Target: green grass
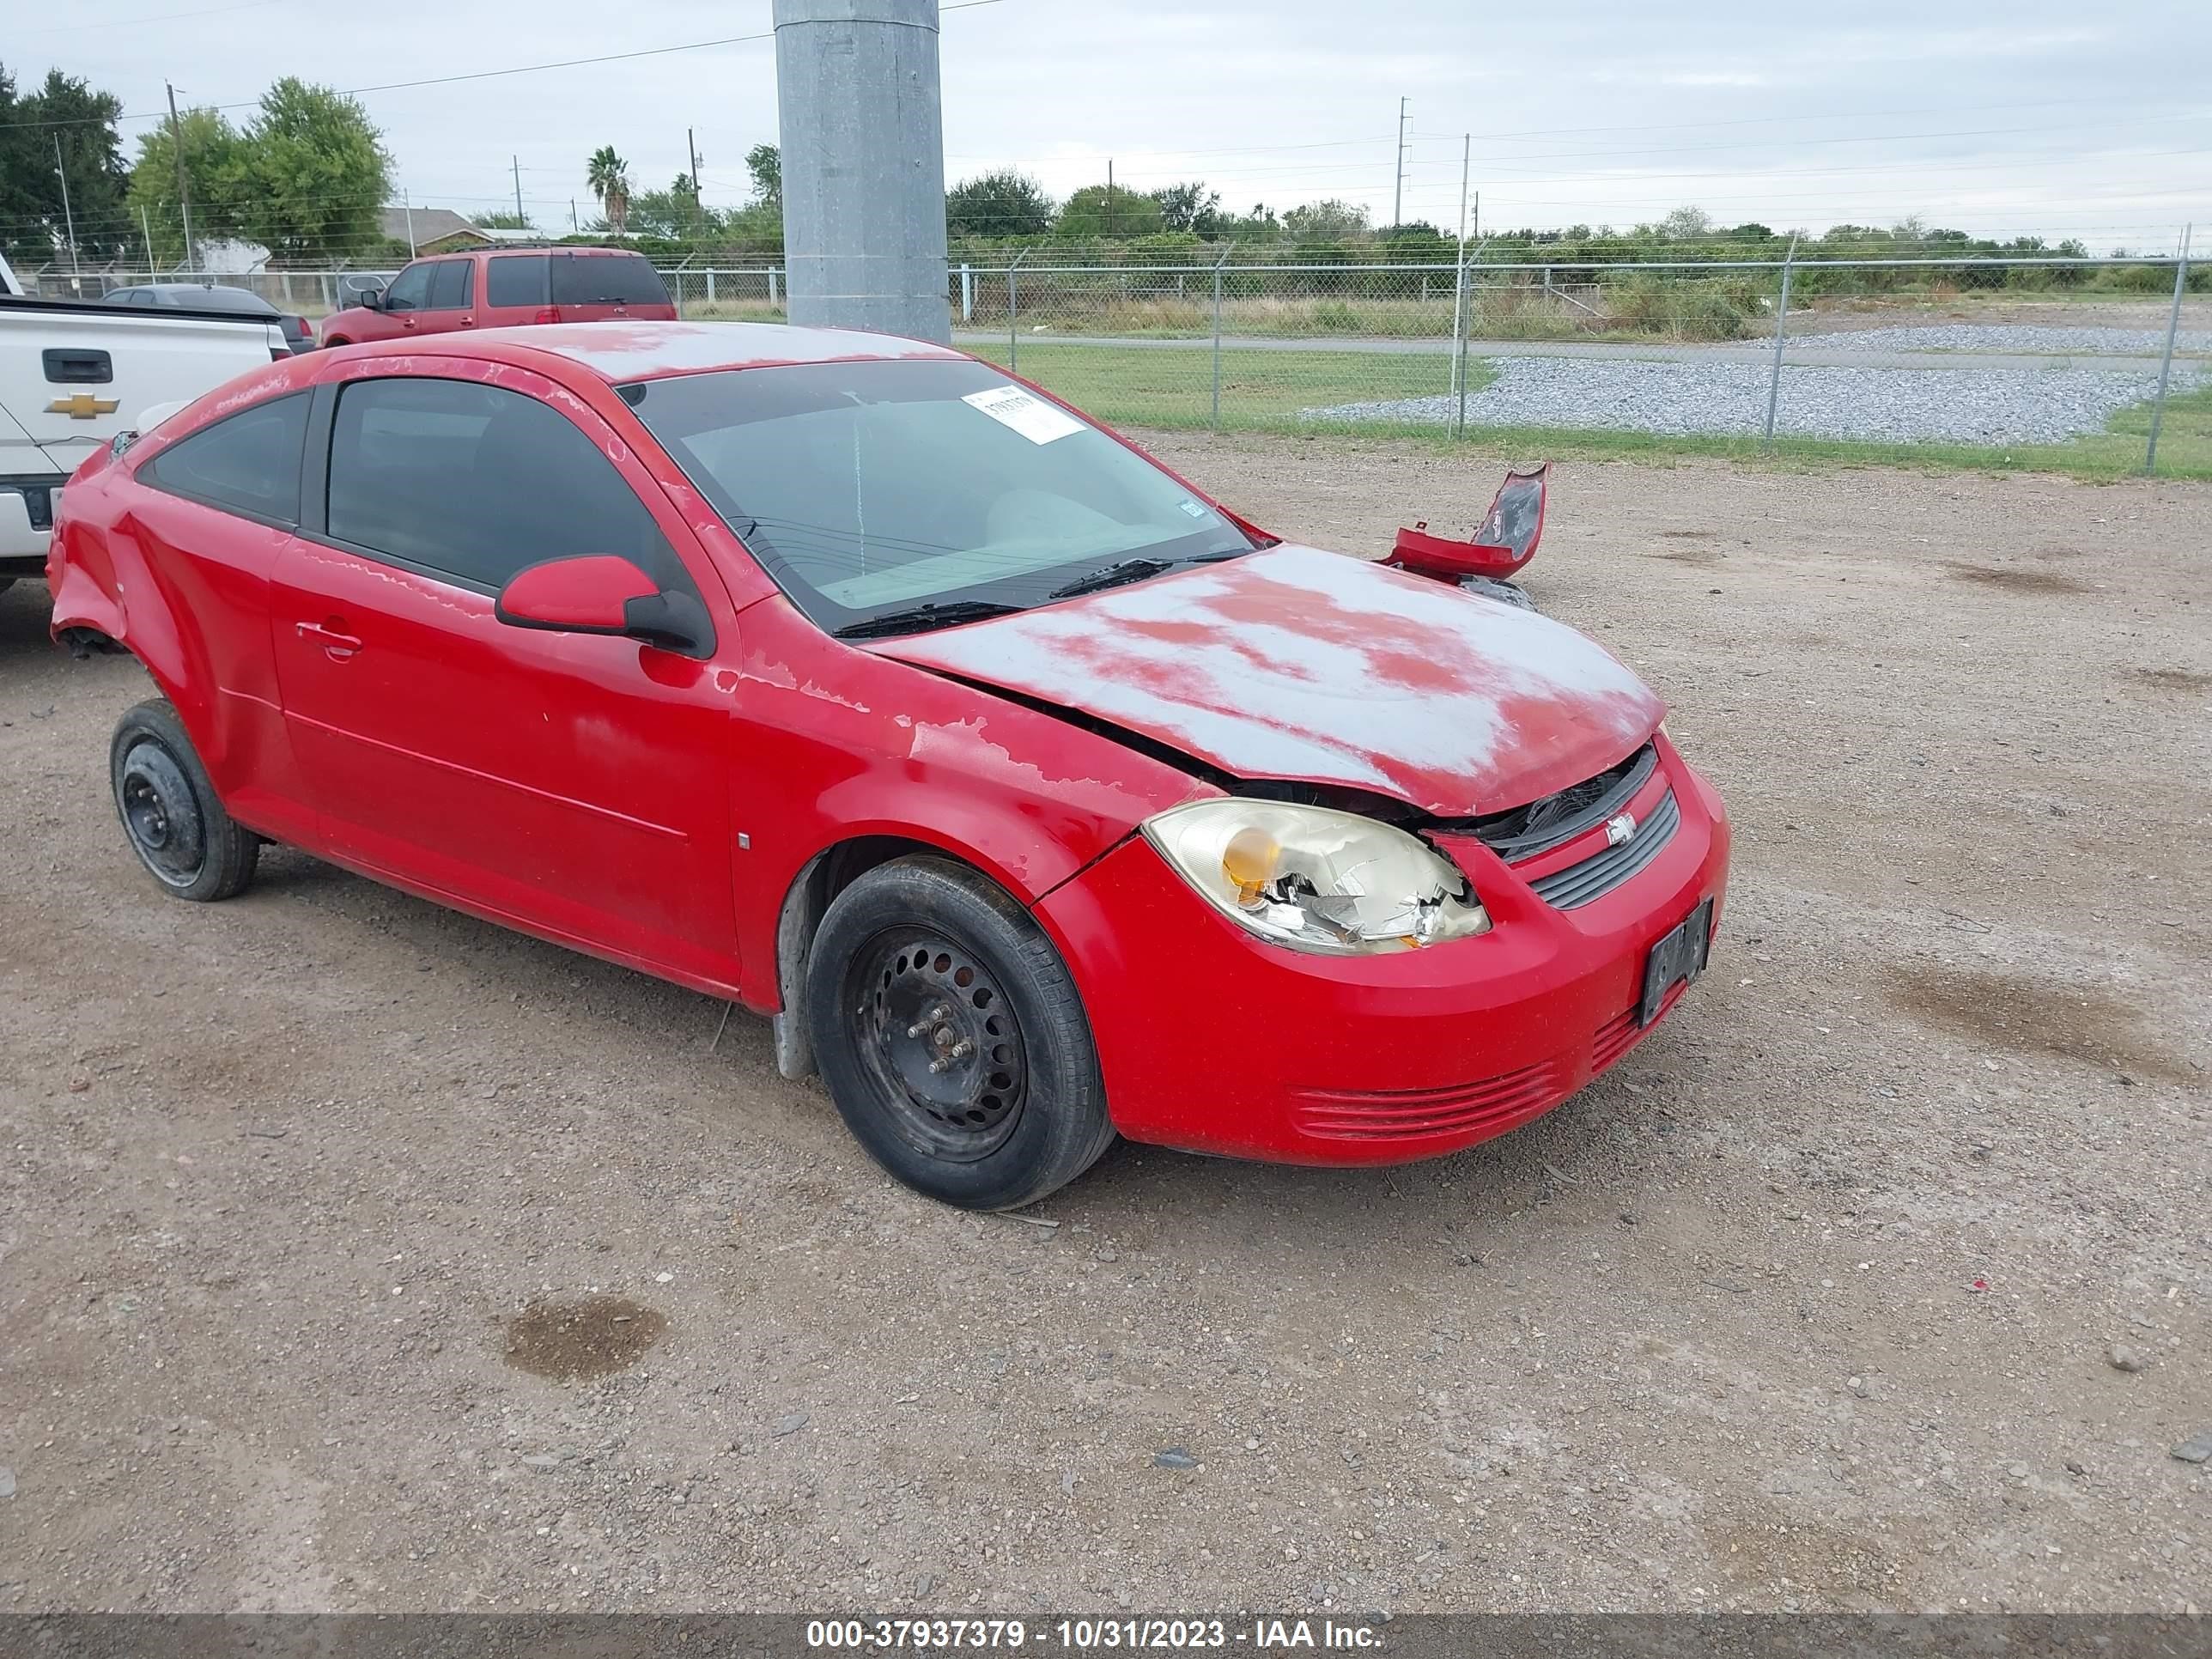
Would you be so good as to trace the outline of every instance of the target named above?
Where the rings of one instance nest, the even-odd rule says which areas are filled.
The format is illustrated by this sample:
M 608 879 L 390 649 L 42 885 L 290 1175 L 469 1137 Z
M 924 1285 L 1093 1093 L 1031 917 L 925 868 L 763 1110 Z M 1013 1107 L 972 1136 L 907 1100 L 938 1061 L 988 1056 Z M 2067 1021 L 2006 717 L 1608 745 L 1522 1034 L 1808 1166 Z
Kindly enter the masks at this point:
M 1450 359 L 1449 353 L 1385 354 L 1357 352 L 1244 350 L 1222 353 L 1221 424 L 1225 428 L 1327 429 L 1333 424 L 1301 419 L 1298 411 L 1316 406 L 1443 394 L 1449 386 Z M 1133 349 L 1024 340 L 1018 353 L 1018 372 L 1103 421 L 1163 427 L 1211 426 L 1212 356 L 1210 347 Z M 1434 428 L 1415 425 L 1358 423 L 1355 429 L 1367 432 L 1428 433 Z M 1480 359 L 1469 360 L 1470 390 L 1488 385 L 1492 372 Z M 1009 362 L 1006 342 L 976 348 L 977 354 L 1004 366 Z
M 1680 436 L 1585 428 L 1470 426 L 1465 441 L 1567 459 L 1717 457 L 1794 465 L 1887 465 L 1940 469 L 2057 472 L 2093 479 L 2113 479 L 2141 473 L 2150 411 L 2147 404 L 2118 411 L 2104 431 L 2061 444 L 2002 447 L 1948 443 L 1890 443 L 1783 437 L 1769 451 L 1755 438 L 1717 435 Z M 1433 423 L 1317 421 L 1299 416 L 1301 410 L 1340 404 L 1441 394 L 1449 387 L 1449 355 L 1249 350 L 1223 353 L 1221 428 L 1414 438 L 1449 445 Z M 1103 420 L 1167 429 L 1211 427 L 1211 349 L 1120 348 L 1024 340 L 1019 353 L 1019 372 Z M 2159 476 L 2180 479 L 2212 479 L 2212 385 L 2169 397 L 2160 441 Z M 1480 358 L 1468 362 L 1471 390 L 1487 386 L 1493 372 Z M 1003 341 L 978 353 L 1004 366 L 1007 355 Z

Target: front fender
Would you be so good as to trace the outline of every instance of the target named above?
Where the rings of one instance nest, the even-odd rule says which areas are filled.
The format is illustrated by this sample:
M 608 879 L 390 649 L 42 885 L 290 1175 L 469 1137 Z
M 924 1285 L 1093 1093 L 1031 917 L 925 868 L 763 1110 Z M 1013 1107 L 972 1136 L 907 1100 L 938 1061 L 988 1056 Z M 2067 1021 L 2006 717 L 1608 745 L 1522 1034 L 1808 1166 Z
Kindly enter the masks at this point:
M 933 672 L 828 640 L 778 598 L 746 611 L 733 750 L 733 822 L 744 839 L 734 857 L 748 1002 L 777 1008 L 776 951 L 754 946 L 776 939 L 788 895 L 811 859 L 845 843 L 880 836 L 931 847 L 983 872 L 1029 908 L 1131 834 L 1146 817 L 1182 801 L 1219 793 L 1202 780 L 1097 732 Z

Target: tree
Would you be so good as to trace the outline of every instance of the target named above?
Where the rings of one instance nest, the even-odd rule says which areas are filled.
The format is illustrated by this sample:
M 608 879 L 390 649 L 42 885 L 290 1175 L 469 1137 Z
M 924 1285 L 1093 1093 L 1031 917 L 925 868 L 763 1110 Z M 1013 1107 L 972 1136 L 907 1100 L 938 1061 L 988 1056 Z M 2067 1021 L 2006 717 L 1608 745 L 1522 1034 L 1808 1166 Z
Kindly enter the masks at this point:
M 1214 235 L 1220 222 L 1218 191 L 1207 190 L 1202 181 L 1189 181 L 1161 188 L 1151 192 L 1160 206 L 1162 222 L 1168 231 L 1193 232 L 1204 238 Z
M 265 92 L 252 121 L 237 131 L 217 112 L 198 108 L 180 117 L 195 237 L 201 240 L 232 239 L 259 245 L 278 263 L 376 256 L 385 248 L 380 216 L 388 191 L 390 162 L 378 131 L 355 99 L 287 76 Z M 183 258 L 182 219 L 176 197 L 175 133 L 165 121 L 139 137 L 139 153 L 130 178 L 130 201 L 143 210 L 162 262 Z
M 1084 240 L 1125 240 L 1159 232 L 1164 228 L 1158 199 L 1121 186 L 1099 185 L 1082 187 L 1073 193 L 1061 210 L 1056 229 L 1061 237 Z
M 627 163 L 611 145 L 602 145 L 587 158 L 586 185 L 601 205 L 606 223 L 617 234 L 623 234 L 629 212 L 629 182 L 626 174 Z
M 1699 241 L 1710 238 L 1713 230 L 1713 223 L 1709 215 L 1696 206 L 1685 205 L 1672 211 L 1659 222 L 1655 229 L 1661 237 L 1670 241 Z
M 471 222 L 483 229 L 534 230 L 538 228 L 526 215 L 509 210 L 479 212 L 471 217 Z
M 266 248 L 277 263 L 369 253 L 382 245 L 381 213 L 388 191 L 390 161 L 378 131 L 356 99 L 289 76 L 279 80 L 263 96 L 256 118 L 240 136 L 239 170 L 230 203 L 229 232 Z
M 138 154 L 129 178 L 129 200 L 153 239 L 157 265 L 180 265 L 187 257 L 177 191 L 176 135 L 181 133 L 190 191 L 193 233 L 197 239 L 221 239 L 230 235 L 234 224 L 232 198 L 242 170 L 240 136 L 219 112 L 199 107 L 182 112 L 174 131 L 166 120 L 138 136 Z
M 1382 232 L 1377 239 L 1381 247 L 1390 259 L 1402 263 L 1435 263 L 1453 260 L 1457 257 L 1457 241 L 1426 221 L 1408 221 Z
M 95 90 L 82 80 L 51 69 L 39 88 L 18 97 L 12 77 L 0 65 L 0 241 L 13 257 L 33 267 L 67 256 L 68 224 L 74 223 L 79 259 L 100 264 L 125 253 L 138 240 L 127 203 L 127 175 L 121 161 L 116 123 L 121 106 L 113 95 Z M 67 180 L 67 214 L 63 201 L 63 177 Z
M 775 145 L 762 142 L 748 150 L 744 160 L 752 183 L 755 203 L 780 210 L 781 206 L 781 177 L 780 149 Z
M 1044 235 L 1051 230 L 1055 205 L 1052 198 L 1035 179 L 1009 167 L 991 172 L 958 184 L 946 193 L 946 212 L 948 235 L 984 238 Z
M 1290 209 L 1282 216 L 1285 230 L 1300 243 L 1331 245 L 1366 235 L 1370 228 L 1370 210 L 1364 205 L 1332 198 Z

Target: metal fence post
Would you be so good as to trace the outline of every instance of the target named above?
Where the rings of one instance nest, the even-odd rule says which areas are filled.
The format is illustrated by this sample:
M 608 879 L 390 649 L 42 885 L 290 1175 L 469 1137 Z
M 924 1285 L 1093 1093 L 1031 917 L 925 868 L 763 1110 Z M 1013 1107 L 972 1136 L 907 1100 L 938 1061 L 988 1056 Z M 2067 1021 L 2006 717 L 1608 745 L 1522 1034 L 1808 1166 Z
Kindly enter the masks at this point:
M 772 308 L 779 305 L 779 271 L 775 268 L 770 268 L 767 273 L 769 303 Z
M 716 273 L 712 268 L 705 271 L 707 302 L 711 305 L 716 301 Z
M 1796 239 L 1794 235 L 1784 263 L 1782 281 L 1778 302 L 1768 401 L 1765 413 L 1763 441 L 1765 446 L 1771 447 L 1778 410 L 1786 319 L 1791 288 Z
M 1223 270 L 1234 246 L 1233 242 L 1224 248 L 1214 264 L 1212 274 L 1212 344 L 1211 417 L 1212 428 L 1219 429 L 1222 371 L 1222 325 Z
M 1024 249 L 1018 252 L 1009 265 L 1007 272 L 1007 283 L 1009 319 L 1009 373 L 1018 372 L 1018 351 L 1017 273 L 1021 262 L 1030 250 Z
M 1468 385 L 1467 333 L 1473 319 L 1468 288 L 1470 262 L 1462 240 L 1461 264 L 1458 276 L 1459 302 L 1455 304 L 1454 356 L 1456 399 L 1452 431 L 1455 439 L 1464 437 Z M 1479 261 L 1482 244 L 1478 243 L 1474 250 L 1474 259 Z
M 961 287 L 961 314 L 963 324 L 972 322 L 974 295 L 974 270 L 971 264 L 963 261 L 960 268 Z
M 2185 228 L 2178 258 L 2172 301 L 2148 441 L 2145 467 L 2146 475 L 2154 474 L 2156 453 L 2189 265 L 2189 251 L 2194 225 Z

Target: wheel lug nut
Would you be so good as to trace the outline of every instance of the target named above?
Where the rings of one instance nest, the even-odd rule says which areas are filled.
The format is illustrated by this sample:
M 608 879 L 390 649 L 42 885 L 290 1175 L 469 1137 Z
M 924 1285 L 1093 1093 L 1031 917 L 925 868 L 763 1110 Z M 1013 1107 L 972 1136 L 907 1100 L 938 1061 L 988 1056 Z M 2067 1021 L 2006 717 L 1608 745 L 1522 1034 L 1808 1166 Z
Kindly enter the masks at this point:
M 955 1044 L 948 1052 L 947 1060 L 964 1059 L 974 1052 L 975 1047 L 973 1042 L 964 1038 Z

